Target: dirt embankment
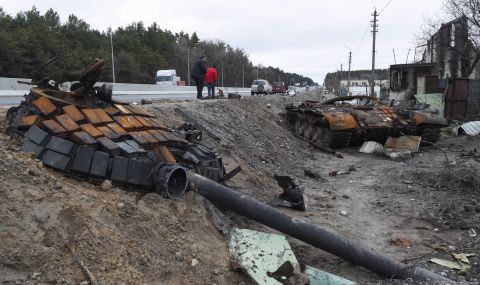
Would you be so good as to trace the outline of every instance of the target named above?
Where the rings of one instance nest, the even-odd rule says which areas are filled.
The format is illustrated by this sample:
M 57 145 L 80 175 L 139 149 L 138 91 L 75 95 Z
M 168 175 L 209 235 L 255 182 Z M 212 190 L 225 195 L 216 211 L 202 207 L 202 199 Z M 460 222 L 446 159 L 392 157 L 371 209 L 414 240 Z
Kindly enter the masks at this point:
M 478 180 L 480 161 L 468 152 L 474 148 L 480 149 L 480 139 L 463 137 L 442 139 L 438 145 L 448 150 L 426 148 L 409 160 L 399 161 L 359 153 L 357 148 L 345 149 L 343 159 L 315 151 L 284 128 L 280 114 L 288 101 L 320 98 L 314 93 L 297 98 L 276 96 L 243 98 L 239 100 L 164 102 L 148 106 L 170 126 L 180 125 L 184 120 L 174 109 L 179 108 L 193 117 L 203 126 L 220 138 L 218 142 L 204 134 L 205 140 L 215 146 L 224 159 L 228 171 L 239 165 L 243 171 L 226 184 L 230 187 L 268 203 L 280 190 L 273 178 L 273 174 L 289 175 L 298 179 L 305 187 L 308 203 L 306 212 L 285 211 L 298 217 L 327 228 L 399 260 L 419 264 L 456 280 L 478 281 L 479 267 L 479 237 L 469 237 L 468 228 L 479 230 L 480 206 Z M 88 181 L 80 181 L 44 167 L 28 155 L 17 152 L 18 145 L 0 134 L 0 217 L 0 234 L 3 242 L 0 248 L 0 281 L 30 280 L 33 275 L 45 284 L 77 284 L 84 279 L 67 245 L 74 241 L 76 251 L 103 284 L 250 284 L 250 280 L 230 267 L 227 245 L 228 238 L 219 233 L 213 225 L 200 196 L 189 193 L 179 201 L 167 200 L 155 194 L 140 193 L 115 187 L 106 191 Z M 294 239 L 289 239 L 299 260 L 307 264 L 365 284 L 389 281 Z M 452 252 L 436 250 L 444 245 L 457 252 L 476 253 L 477 257 L 471 257 L 472 268 L 463 275 L 428 262 L 429 257 L 450 258 Z M 233 215 L 233 223 L 237 226 L 270 231 L 265 227 Z M 348 169 L 352 164 L 358 170 L 346 175 L 328 177 L 330 171 Z M 411 247 L 392 246 L 391 240 L 398 237 L 411 240 Z M 304 167 L 321 174 L 322 179 L 317 180 L 304 176 Z M 454 190 L 448 187 L 448 181 L 452 181 Z M 448 160 L 446 169 L 445 154 Z

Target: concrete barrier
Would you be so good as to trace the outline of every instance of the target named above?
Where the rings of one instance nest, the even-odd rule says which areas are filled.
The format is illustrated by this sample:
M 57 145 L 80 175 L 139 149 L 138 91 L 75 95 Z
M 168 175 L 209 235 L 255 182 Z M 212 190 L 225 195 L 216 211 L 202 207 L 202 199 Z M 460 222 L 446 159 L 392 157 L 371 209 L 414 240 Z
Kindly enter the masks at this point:
M 113 94 L 117 99 L 128 102 L 139 101 L 142 99 L 171 99 L 175 100 L 186 99 L 192 99 L 196 98 L 196 86 L 161 86 L 154 84 L 139 84 L 117 83 L 114 84 L 106 82 L 113 85 Z M 22 99 L 23 95 L 27 94 L 32 86 L 18 83 L 17 80 L 30 82 L 30 79 L 22 78 L 0 78 L 0 105 L 14 105 L 19 103 Z M 230 92 L 240 93 L 243 97 L 250 95 L 250 88 L 220 87 L 215 87 L 222 89 L 226 95 Z M 61 83 L 60 90 L 69 90 L 70 86 L 69 82 Z M 100 86 L 104 84 L 104 82 L 97 82 L 95 86 Z M 203 94 L 205 97 L 207 94 L 207 89 L 205 86 Z

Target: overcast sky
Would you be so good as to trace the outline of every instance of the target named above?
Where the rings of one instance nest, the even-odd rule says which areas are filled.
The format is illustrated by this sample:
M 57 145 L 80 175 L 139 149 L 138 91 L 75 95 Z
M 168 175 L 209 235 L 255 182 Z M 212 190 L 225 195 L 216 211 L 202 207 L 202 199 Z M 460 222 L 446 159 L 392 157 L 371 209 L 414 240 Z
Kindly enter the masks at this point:
M 153 0 L 85 0 L 81 1 L 27 0 L 1 0 L 0 5 L 7 14 L 14 15 L 20 11 L 28 10 L 34 5 L 43 13 L 51 7 L 60 14 L 62 22 L 66 21 L 69 14 L 73 14 L 89 23 L 93 29 L 106 30 L 110 25 L 114 28 L 127 25 L 133 22 L 143 21 L 146 26 L 156 21 L 162 29 L 168 29 L 174 32 L 184 31 L 190 34 L 196 31 L 200 39 L 220 39 L 235 47 L 243 48 L 249 55 L 253 63 L 274 66 L 289 72 L 294 72 L 310 77 L 317 82 L 322 83 L 326 73 L 339 69 L 342 62 L 344 69 L 348 69 L 348 45 L 353 53 L 352 69 L 371 69 L 371 59 L 372 37 L 370 30 L 365 34 L 375 6 L 380 13 L 379 19 L 379 32 L 377 36 L 377 68 L 385 68 L 394 63 L 393 50 L 395 48 L 397 64 L 406 61 L 408 50 L 411 49 L 409 60 L 413 60 L 413 53 L 415 46 L 414 36 L 419 30 L 425 16 L 439 15 L 442 0 L 361 0 L 263 0 L 259 1 L 249 0 L 177 0 L 173 1 Z M 389 3 L 385 10 L 380 12 Z

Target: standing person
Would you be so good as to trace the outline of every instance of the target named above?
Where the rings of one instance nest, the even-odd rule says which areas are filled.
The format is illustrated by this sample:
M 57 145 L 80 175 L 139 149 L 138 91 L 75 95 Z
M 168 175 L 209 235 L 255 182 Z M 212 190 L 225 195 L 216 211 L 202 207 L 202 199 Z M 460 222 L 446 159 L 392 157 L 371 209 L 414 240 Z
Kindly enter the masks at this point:
M 207 69 L 207 72 L 205 76 L 205 80 L 207 84 L 208 99 L 209 98 L 213 98 L 215 94 L 215 84 L 218 79 L 218 75 L 215 64 L 213 65 Z
M 204 85 L 203 81 L 205 75 L 207 71 L 206 66 L 206 60 L 205 56 L 202 55 L 194 64 L 191 68 L 191 72 L 190 76 L 195 82 L 197 89 L 197 99 L 202 99 L 202 93 Z

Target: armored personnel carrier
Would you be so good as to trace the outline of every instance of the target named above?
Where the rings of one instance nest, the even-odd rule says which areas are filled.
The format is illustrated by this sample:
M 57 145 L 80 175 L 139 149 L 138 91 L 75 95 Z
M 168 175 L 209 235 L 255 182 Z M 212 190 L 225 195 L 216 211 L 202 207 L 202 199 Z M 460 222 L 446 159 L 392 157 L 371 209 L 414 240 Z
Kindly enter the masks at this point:
M 102 60 L 96 60 L 80 76 L 77 82 L 72 84 L 69 91 L 60 91 L 57 85 L 47 78 L 39 77 L 33 79 L 29 84 L 34 85 L 19 106 L 10 108 L 7 113 L 5 131 L 12 136 L 20 136 L 23 140 L 22 151 L 31 152 L 46 165 L 72 175 L 101 180 L 107 179 L 119 184 L 130 185 L 160 192 L 170 197 L 182 195 L 188 186 L 187 170 L 194 172 L 218 182 L 225 177 L 225 169 L 221 159 L 213 148 L 202 141 L 202 133 L 186 124 L 176 129 L 169 128 L 154 114 L 140 107 L 121 102 L 112 98 L 112 87 L 107 85 L 96 86 L 96 81 L 106 63 Z M 55 60 L 50 60 L 39 67 L 43 68 Z
M 290 128 L 297 134 L 309 141 L 319 144 L 325 144 L 332 148 L 342 148 L 352 145 L 360 144 L 367 140 L 372 140 L 383 144 L 389 136 L 412 135 L 421 136 L 423 144 L 434 143 L 440 138 L 440 128 L 447 125 L 446 120 L 439 116 L 419 110 L 392 107 L 378 103 L 376 97 L 364 96 L 350 96 L 346 97 L 339 97 L 322 102 L 310 101 L 286 105 L 286 121 Z M 357 100 L 362 103 L 355 105 L 344 103 L 353 100 Z

